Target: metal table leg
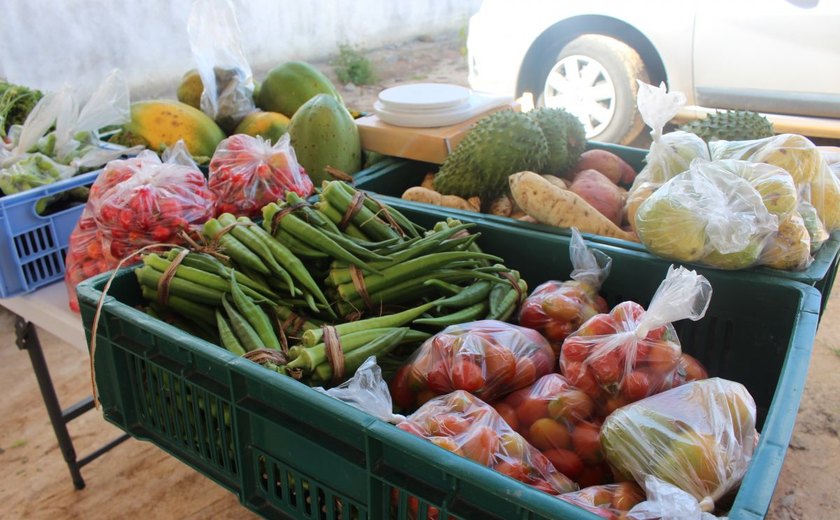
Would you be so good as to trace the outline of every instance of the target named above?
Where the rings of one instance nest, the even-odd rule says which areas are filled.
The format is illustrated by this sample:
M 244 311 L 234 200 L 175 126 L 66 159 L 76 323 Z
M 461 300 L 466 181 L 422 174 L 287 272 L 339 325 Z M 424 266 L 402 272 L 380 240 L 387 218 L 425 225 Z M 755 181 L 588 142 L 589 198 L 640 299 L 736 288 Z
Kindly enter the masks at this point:
M 15 323 L 16 343 L 19 349 L 27 351 L 52 425 L 62 454 L 69 468 L 74 487 L 81 490 L 86 486 L 80 470 L 84 466 L 129 438 L 129 434 L 124 434 L 86 456 L 81 459 L 77 458 L 72 439 L 67 428 L 67 424 L 84 413 L 94 408 L 92 397 L 88 397 L 72 405 L 65 410 L 61 408 L 58 397 L 55 391 L 35 326 L 31 323 L 18 316 Z

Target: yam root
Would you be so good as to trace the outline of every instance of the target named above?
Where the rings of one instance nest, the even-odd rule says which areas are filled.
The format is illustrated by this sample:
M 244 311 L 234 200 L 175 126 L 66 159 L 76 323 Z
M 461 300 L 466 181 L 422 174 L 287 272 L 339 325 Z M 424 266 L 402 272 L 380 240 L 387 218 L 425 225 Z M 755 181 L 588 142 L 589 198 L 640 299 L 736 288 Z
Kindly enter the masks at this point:
M 567 228 L 575 227 L 581 232 L 595 234 L 632 241 L 639 241 L 634 234 L 623 230 L 593 207 L 581 197 L 571 191 L 564 190 L 552 184 L 537 173 L 524 171 L 509 176 L 509 184 L 513 198 L 524 211 L 541 223 Z
M 555 175 L 551 174 L 542 174 L 545 179 L 563 189 L 568 189 L 568 183 L 563 179 Z
M 576 165 L 568 174 L 573 179 L 576 177 L 577 173 L 585 170 L 592 169 L 596 170 L 603 174 L 614 184 L 630 186 L 636 177 L 636 173 L 632 166 L 631 166 L 619 156 L 606 150 L 598 149 L 591 149 L 582 153 Z
M 568 189 L 582 198 L 618 226 L 621 226 L 622 216 L 626 195 L 624 191 L 597 170 L 589 169 L 578 173 Z
M 427 173 L 424 177 L 422 182 L 420 186 L 429 189 L 434 189 L 434 180 L 435 174 L 433 173 Z
M 449 195 L 443 195 L 436 191 L 419 186 L 408 188 L 401 197 L 406 200 L 430 204 L 473 212 L 480 212 L 480 203 L 477 203 L 478 199 L 473 196 L 469 201 L 457 196 Z
M 493 215 L 508 217 L 512 215 L 514 208 L 514 202 L 506 195 L 505 195 L 498 198 L 491 203 L 489 207 L 489 213 Z

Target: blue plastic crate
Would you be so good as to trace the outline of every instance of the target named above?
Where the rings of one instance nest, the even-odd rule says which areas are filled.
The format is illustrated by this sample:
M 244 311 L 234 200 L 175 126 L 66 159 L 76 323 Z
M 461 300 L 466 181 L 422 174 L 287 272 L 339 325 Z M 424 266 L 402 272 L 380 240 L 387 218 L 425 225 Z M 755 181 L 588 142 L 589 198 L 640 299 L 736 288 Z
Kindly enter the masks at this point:
M 45 186 L 16 194 L 0 197 L 0 297 L 9 297 L 32 292 L 41 287 L 62 279 L 65 271 L 65 258 L 70 236 L 84 208 L 84 203 L 42 217 L 36 211 L 36 203 L 42 198 L 59 194 L 78 187 L 92 184 L 102 170 L 96 170 Z

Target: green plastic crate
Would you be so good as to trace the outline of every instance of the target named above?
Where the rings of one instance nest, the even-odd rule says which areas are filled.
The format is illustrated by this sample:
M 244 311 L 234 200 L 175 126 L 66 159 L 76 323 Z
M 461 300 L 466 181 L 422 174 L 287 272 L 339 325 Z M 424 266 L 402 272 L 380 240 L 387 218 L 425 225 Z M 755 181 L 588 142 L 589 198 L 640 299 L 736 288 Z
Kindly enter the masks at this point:
M 135 308 L 142 300 L 132 270 L 119 271 L 104 302 L 95 351 L 96 378 L 105 419 L 138 438 L 150 441 L 234 493 L 246 507 L 266 517 L 324 519 L 409 518 L 409 496 L 419 499 L 421 519 L 429 506 L 439 508 L 441 518 L 597 519 L 594 515 L 450 453 L 357 410 L 150 317 Z M 786 453 L 806 379 L 818 319 L 820 295 L 815 288 L 797 282 L 755 274 L 750 280 L 729 271 L 712 271 L 708 274 L 714 293 L 706 316 L 698 322 L 685 321 L 675 324 L 685 351 L 699 358 L 712 374 L 744 383 L 756 400 L 762 434 L 755 456 L 730 511 L 730 518 L 761 518 L 767 510 Z M 504 256 L 506 264 L 520 271 L 531 287 L 550 278 L 567 279 L 571 269 L 568 251 L 570 237 L 514 228 L 503 223 L 481 221 L 476 229 L 482 233 L 479 244 L 488 252 Z M 601 291 L 611 304 L 630 298 L 647 306 L 670 263 L 609 244 L 590 243 L 613 258 L 613 270 Z M 89 337 L 94 312 L 108 275 L 100 275 L 77 286 L 83 321 Z M 406 216 L 428 227 L 437 219 L 432 212 L 405 208 Z
M 409 207 L 419 207 L 415 203 L 399 199 L 403 192 L 410 187 L 420 185 L 426 173 L 438 171 L 439 165 L 429 163 L 393 158 L 389 158 L 355 175 L 355 187 L 373 193 L 395 197 L 388 202 L 399 208 L 405 204 Z M 821 316 L 831 292 L 840 260 L 840 231 L 834 231 L 816 254 L 814 260 L 808 268 L 800 271 L 787 271 L 758 266 L 740 272 L 749 273 L 755 272 L 797 281 L 814 286 L 821 292 L 823 298 L 820 311 Z M 643 167 L 647 150 L 603 143 L 589 142 L 588 148 L 606 149 L 620 156 L 638 171 Z M 521 229 L 532 230 L 561 235 L 569 235 L 569 229 L 542 224 L 529 223 L 506 217 L 482 214 L 487 221 L 502 223 Z M 592 234 L 584 233 L 585 238 L 592 241 L 609 244 L 644 253 L 650 257 L 655 258 L 642 244 L 635 242 Z M 422 204 L 422 205 L 439 214 L 469 219 L 476 214 L 467 211 Z

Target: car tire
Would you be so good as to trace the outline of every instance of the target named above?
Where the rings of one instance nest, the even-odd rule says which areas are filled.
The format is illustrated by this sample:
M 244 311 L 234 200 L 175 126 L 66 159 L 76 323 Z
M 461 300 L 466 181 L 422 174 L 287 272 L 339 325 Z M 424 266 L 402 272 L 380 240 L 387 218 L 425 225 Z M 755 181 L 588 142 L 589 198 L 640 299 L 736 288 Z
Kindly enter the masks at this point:
M 536 106 L 562 107 L 581 118 L 587 131 L 587 139 L 597 141 L 626 145 L 632 143 L 644 128 L 644 123 L 638 111 L 636 99 L 638 88 L 637 79 L 649 83 L 649 75 L 642 59 L 636 51 L 624 43 L 609 37 L 598 35 L 584 35 L 559 48 L 545 54 L 551 58 L 543 60 L 537 77 Z M 579 72 L 589 70 L 587 77 L 580 77 Z

